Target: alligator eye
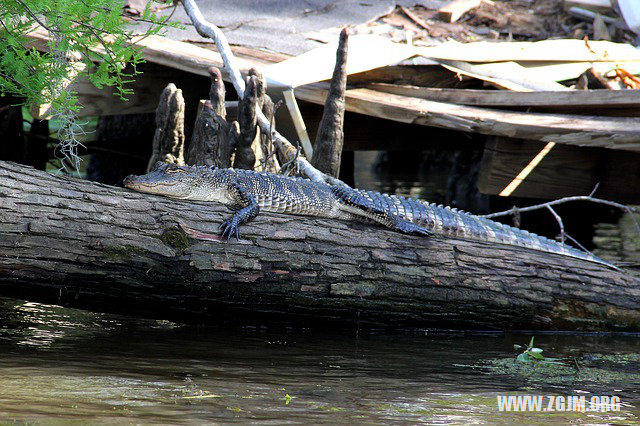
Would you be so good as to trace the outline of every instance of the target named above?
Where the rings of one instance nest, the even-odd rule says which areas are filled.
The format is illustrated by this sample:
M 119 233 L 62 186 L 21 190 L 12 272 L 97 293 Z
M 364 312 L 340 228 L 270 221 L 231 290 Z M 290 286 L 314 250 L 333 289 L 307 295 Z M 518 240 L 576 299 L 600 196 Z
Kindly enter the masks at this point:
M 183 169 L 178 166 L 171 164 L 166 168 L 165 173 L 171 174 L 174 173 L 183 173 L 187 171 Z

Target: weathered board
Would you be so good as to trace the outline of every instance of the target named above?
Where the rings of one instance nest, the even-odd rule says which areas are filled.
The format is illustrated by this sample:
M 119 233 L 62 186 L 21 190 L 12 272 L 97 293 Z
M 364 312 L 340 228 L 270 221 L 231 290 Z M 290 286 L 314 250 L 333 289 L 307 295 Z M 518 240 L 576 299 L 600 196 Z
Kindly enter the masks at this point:
M 567 92 L 563 91 L 544 91 L 524 92 L 501 90 L 488 90 L 458 89 L 423 87 L 382 83 L 369 83 L 366 88 L 398 95 L 414 97 L 434 101 L 473 106 L 496 107 L 508 109 L 530 109 L 545 111 L 554 111 L 564 113 L 588 113 L 602 115 L 633 116 L 640 116 L 640 90 L 580 90 Z
M 609 199 L 625 203 L 640 203 L 640 197 L 637 183 L 640 176 L 640 153 L 626 153 L 596 148 L 580 148 L 564 145 L 556 145 L 533 170 L 512 194 L 513 196 L 552 199 L 568 196 L 589 194 L 599 184 L 596 196 L 604 196 Z M 480 191 L 489 194 L 498 194 L 506 187 L 543 147 L 545 143 L 496 137 L 486 142 L 478 184 Z

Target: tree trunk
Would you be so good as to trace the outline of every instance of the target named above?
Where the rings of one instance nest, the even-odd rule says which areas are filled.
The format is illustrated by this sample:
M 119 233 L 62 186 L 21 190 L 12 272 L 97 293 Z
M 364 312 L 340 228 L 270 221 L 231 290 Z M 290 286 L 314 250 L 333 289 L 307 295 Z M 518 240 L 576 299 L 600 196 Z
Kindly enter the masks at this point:
M 211 235 L 217 233 L 219 223 L 231 213 L 222 205 L 171 200 L 71 178 L 59 177 L 11 163 L 0 162 L 0 295 L 103 311 L 187 321 L 247 324 L 284 323 L 306 326 L 316 324 L 346 326 L 444 327 L 450 329 L 539 329 L 640 330 L 640 280 L 593 263 L 508 246 L 439 237 L 427 238 L 402 235 L 382 228 L 343 221 L 264 213 L 245 227 L 242 240 L 225 242 Z

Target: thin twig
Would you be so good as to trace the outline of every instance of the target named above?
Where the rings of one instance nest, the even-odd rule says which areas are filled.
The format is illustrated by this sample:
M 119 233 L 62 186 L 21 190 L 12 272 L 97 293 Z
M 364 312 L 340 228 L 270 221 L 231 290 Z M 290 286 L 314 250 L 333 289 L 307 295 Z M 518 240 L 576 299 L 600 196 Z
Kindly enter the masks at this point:
M 20 0 L 16 0 L 26 11 L 35 21 L 43 27 L 50 32 L 56 32 L 56 31 L 50 28 L 41 21 L 37 16 L 24 2 Z
M 484 215 L 481 217 L 490 218 L 499 217 L 509 215 L 516 211 L 525 212 L 546 208 L 547 204 L 551 206 L 574 201 L 586 201 L 603 204 L 619 208 L 620 209 L 636 212 L 638 209 L 618 203 L 589 196 L 572 196 L 570 197 L 566 197 L 532 206 L 524 207 L 514 207 L 508 210 Z
M 533 211 L 545 208 L 550 210 L 556 217 L 557 215 L 551 207 L 552 206 L 575 201 L 585 201 L 612 206 L 623 210 L 629 214 L 634 223 L 639 236 L 640 234 L 640 224 L 633 213 L 639 212 L 636 208 L 626 205 L 607 200 L 592 197 L 591 194 L 587 196 L 577 196 L 565 197 L 555 200 L 527 207 L 512 207 L 511 209 L 499 212 L 483 215 L 481 217 L 492 219 L 492 218 L 505 216 L 516 213 Z M 591 193 L 592 194 L 596 191 L 598 186 L 597 185 Z
M 568 234 L 565 234 L 566 238 L 573 242 L 576 245 L 583 251 L 587 253 L 593 254 L 592 252 L 587 249 L 574 238 Z
M 290 175 L 290 173 L 289 172 L 293 165 L 297 164 L 297 160 L 301 152 L 301 146 L 297 145 L 296 149 L 296 153 L 294 157 L 282 165 L 280 169 L 279 173 L 285 175 Z
M 273 141 L 273 133 L 268 133 L 267 136 L 267 152 L 265 157 L 261 161 L 263 170 L 267 170 L 267 164 L 276 153 L 275 147 Z M 284 101 L 280 100 L 274 105 L 273 114 L 270 121 L 270 128 L 273 129 L 274 127 L 275 115 L 278 110 Z
M 560 235 L 561 241 L 564 245 L 565 240 L 565 236 L 564 225 L 562 219 L 550 205 L 545 206 L 552 214 L 555 218 L 559 225 L 560 229 Z
M 428 31 L 430 30 L 429 25 L 423 20 L 405 7 L 401 5 L 400 4 L 400 8 L 405 15 L 409 18 L 415 23 Z

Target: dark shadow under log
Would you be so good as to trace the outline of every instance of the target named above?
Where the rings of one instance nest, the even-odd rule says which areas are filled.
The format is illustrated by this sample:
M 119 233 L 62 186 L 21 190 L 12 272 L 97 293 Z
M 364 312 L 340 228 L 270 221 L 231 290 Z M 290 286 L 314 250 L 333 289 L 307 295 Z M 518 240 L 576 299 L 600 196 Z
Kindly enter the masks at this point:
M 171 200 L 71 178 L 63 178 L 11 163 L 0 162 L 0 295 L 89 309 L 187 321 L 246 324 L 286 323 L 301 326 L 318 324 L 339 326 L 440 327 L 450 329 L 523 329 L 640 330 L 640 280 L 593 263 L 506 246 L 454 239 L 405 236 L 382 228 L 343 221 L 264 213 L 245 227 L 242 241 L 198 240 L 216 232 L 221 221 L 231 213 L 222 205 Z

